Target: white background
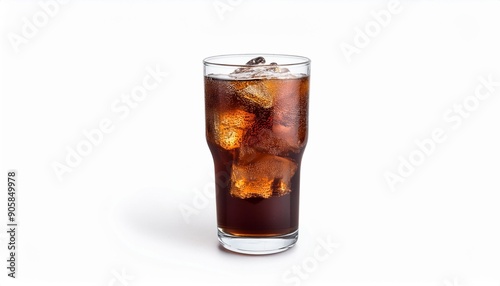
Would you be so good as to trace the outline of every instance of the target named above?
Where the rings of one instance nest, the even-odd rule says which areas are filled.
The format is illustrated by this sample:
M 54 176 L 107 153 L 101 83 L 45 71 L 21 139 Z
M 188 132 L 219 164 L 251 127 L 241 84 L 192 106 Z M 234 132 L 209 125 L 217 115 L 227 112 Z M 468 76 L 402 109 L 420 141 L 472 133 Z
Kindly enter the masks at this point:
M 496 87 L 487 99 L 473 101 L 480 76 L 500 82 L 500 1 L 426 1 L 402 2 L 385 27 L 372 33 L 367 43 L 348 59 L 341 50 L 342 43 L 354 46 L 354 38 L 375 20 L 372 13 L 387 9 L 388 1 L 106 1 L 74 1 L 54 6 L 46 24 L 38 1 L 4 1 L 0 1 L 0 56 L 1 172 L 5 182 L 7 169 L 19 170 L 19 227 L 18 280 L 9 279 L 4 265 L 7 255 L 5 230 L 0 233 L 0 285 L 207 285 L 464 285 L 500 285 L 500 111 L 500 87 Z M 284 53 L 308 56 L 312 61 L 309 141 L 302 163 L 300 237 L 297 247 L 277 255 L 254 257 L 227 253 L 217 246 L 212 158 L 205 142 L 202 58 L 218 54 L 248 52 Z M 68 152 L 86 140 L 82 132 L 98 128 L 100 120 L 109 119 L 115 128 L 60 180 L 52 167 L 57 162 L 65 165 Z M 401 160 L 419 152 L 415 141 L 429 139 L 436 128 L 444 131 L 447 140 L 436 144 L 431 153 L 392 191 L 383 174 L 396 173 Z M 111 110 L 115 102 L 141 84 L 151 66 L 169 74 L 125 117 Z M 442 116 L 465 101 L 476 105 L 459 124 Z M 338 247 L 320 262 L 315 255 L 321 239 L 338 242 Z M 38 14 L 36 32 L 23 37 L 23 29 Z M 6 185 L 0 203 L 1 221 L 6 221 Z M 11 42 L 14 34 L 26 40 L 18 45 Z M 302 268 L 303 278 L 293 275 L 294 266 Z M 183 216 L 179 208 L 191 208 L 191 215 Z

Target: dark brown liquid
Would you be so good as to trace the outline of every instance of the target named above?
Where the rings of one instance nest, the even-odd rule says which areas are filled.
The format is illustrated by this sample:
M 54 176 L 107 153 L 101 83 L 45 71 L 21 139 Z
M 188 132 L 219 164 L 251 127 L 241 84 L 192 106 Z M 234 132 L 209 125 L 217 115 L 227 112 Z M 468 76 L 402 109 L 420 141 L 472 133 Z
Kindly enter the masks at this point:
M 308 100 L 309 77 L 289 79 L 230 80 L 205 77 L 206 129 L 207 141 L 214 159 L 216 182 L 216 198 L 218 227 L 227 233 L 239 236 L 273 236 L 287 234 L 297 230 L 299 221 L 300 163 L 307 140 Z M 245 185 L 243 189 L 238 189 L 239 185 L 235 180 L 240 179 L 244 182 L 258 180 L 260 176 L 268 178 L 266 189 L 258 183 Z M 278 171 L 271 169 L 267 171 L 266 166 L 259 166 L 259 160 L 267 160 L 278 167 Z M 244 170 L 243 177 L 236 176 L 234 168 Z M 229 117 L 235 123 L 230 122 L 228 128 Z M 246 118 L 239 121 L 238 116 Z

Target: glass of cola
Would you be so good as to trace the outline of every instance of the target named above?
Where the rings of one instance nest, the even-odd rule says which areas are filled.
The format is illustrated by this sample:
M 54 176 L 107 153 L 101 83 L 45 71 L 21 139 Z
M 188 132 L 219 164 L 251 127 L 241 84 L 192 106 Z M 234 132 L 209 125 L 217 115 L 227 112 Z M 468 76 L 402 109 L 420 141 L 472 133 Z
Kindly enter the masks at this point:
M 250 254 L 269 254 L 283 251 L 293 246 L 298 238 L 299 213 L 300 167 L 302 156 L 307 142 L 310 62 L 308 58 L 299 56 L 266 54 L 240 54 L 208 57 L 204 61 L 206 139 L 214 160 L 216 184 L 216 200 L 218 237 L 222 246 L 234 252 Z

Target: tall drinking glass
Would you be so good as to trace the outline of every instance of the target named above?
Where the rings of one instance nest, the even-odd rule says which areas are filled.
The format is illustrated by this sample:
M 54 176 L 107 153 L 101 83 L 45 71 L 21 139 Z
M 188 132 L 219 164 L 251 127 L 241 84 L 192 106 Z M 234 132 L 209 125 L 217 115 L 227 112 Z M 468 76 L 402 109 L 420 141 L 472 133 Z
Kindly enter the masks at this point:
M 269 254 L 283 251 L 293 246 L 298 238 L 300 174 L 300 164 L 307 140 L 310 60 L 300 56 L 265 54 L 240 54 L 208 57 L 204 61 L 206 138 L 213 157 L 215 167 L 217 220 L 219 241 L 223 247 L 235 252 L 250 254 Z

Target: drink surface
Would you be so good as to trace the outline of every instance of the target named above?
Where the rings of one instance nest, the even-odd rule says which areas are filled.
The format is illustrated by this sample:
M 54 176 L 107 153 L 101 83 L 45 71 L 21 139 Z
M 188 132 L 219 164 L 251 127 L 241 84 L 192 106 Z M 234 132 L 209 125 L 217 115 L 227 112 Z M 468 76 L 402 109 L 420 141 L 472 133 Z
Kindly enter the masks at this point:
M 206 138 L 214 159 L 216 178 L 216 192 L 218 227 L 228 234 L 244 236 L 272 236 L 290 233 L 298 229 L 298 219 L 300 179 L 300 163 L 307 140 L 308 106 L 309 76 L 293 76 L 282 78 L 239 79 L 210 76 L 205 76 Z

